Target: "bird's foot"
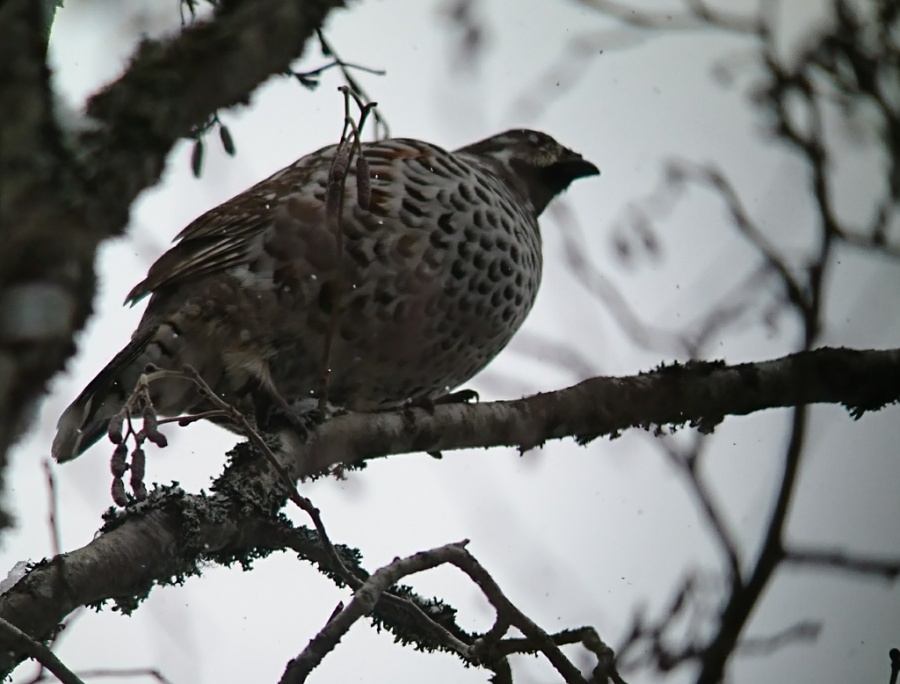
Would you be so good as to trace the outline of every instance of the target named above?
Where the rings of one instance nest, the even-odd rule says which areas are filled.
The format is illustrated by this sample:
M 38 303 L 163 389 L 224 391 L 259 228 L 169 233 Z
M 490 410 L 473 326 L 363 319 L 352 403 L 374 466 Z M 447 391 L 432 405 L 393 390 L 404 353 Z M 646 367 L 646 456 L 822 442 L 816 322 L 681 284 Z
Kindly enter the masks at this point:
M 437 406 L 442 405 L 476 402 L 479 400 L 479 394 L 473 390 L 459 390 L 459 391 L 447 394 L 434 399 L 427 397 L 422 397 L 411 400 L 404 405 L 401 409 L 401 414 L 404 420 L 410 428 L 414 427 L 416 423 L 415 408 L 423 409 L 429 416 L 433 416 Z M 437 459 L 443 458 L 441 452 L 437 451 L 428 451 L 429 455 Z
M 418 408 L 433 416 L 436 406 L 443 405 L 478 402 L 479 398 L 479 394 L 475 391 L 466 389 L 440 396 L 436 398 L 422 397 L 411 400 L 403 406 L 403 414 L 406 419 L 414 421 L 414 414 L 413 409 Z
M 271 432 L 287 427 L 293 429 L 303 442 L 308 439 L 309 433 L 331 418 L 346 412 L 345 410 L 327 403 L 320 405 L 317 399 L 309 398 L 298 399 L 289 402 L 280 395 L 273 393 L 267 393 L 262 396 L 257 396 L 255 403 L 257 425 L 264 431 Z
M 444 395 L 433 400 L 433 406 L 441 405 L 463 403 L 478 403 L 480 396 L 477 391 L 469 389 L 464 389 Z
M 337 416 L 344 415 L 348 412 L 345 408 L 326 402 L 322 403 L 317 399 L 311 398 L 294 399 L 289 402 L 289 407 L 291 411 L 302 417 L 309 427 L 314 428 Z
M 256 423 L 257 427 L 264 432 L 272 433 L 285 428 L 294 430 L 301 442 L 307 441 L 309 430 L 306 422 L 301 414 L 294 411 L 288 403 L 281 395 L 274 392 L 259 392 L 254 395 L 254 403 Z

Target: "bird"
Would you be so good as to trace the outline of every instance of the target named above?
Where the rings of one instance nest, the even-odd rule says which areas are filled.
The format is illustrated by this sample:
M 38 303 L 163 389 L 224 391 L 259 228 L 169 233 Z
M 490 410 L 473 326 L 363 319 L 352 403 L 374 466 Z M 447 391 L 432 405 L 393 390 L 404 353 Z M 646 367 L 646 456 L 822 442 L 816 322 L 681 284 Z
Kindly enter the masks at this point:
M 60 417 L 50 452 L 59 463 L 76 458 L 104 435 L 112 417 L 120 413 L 147 368 L 175 370 L 191 365 L 215 393 L 242 409 L 262 397 L 279 405 L 315 396 L 327 362 L 329 403 L 351 411 L 380 411 L 439 399 L 474 376 L 506 346 L 532 309 L 543 272 L 539 217 L 550 202 L 578 179 L 600 174 L 597 166 L 543 132 L 515 128 L 452 151 L 418 139 L 398 138 L 326 146 L 303 157 L 191 222 L 125 298 L 132 305 L 149 296 L 147 308 L 129 343 L 95 377 Z M 188 381 L 167 377 L 149 385 L 153 409 L 161 416 L 174 416 L 208 410 L 208 401 Z M 336 179 L 335 168 L 348 170 Z

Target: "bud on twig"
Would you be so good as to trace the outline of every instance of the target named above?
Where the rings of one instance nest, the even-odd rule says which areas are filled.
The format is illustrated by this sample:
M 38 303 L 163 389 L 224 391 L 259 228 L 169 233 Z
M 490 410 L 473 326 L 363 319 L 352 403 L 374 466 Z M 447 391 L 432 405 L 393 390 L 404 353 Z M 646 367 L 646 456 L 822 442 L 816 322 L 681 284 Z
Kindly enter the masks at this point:
M 367 211 L 371 203 L 371 187 L 369 166 L 367 161 L 361 152 L 357 155 L 356 164 L 357 201 L 360 208 Z
M 235 148 L 233 139 L 228 128 L 225 125 L 219 124 L 219 132 L 220 140 L 224 149 L 228 155 L 233 156 L 235 153 Z
M 126 461 L 127 451 L 127 447 L 123 444 L 119 444 L 114 450 L 110 463 L 110 471 L 115 478 L 121 478 L 127 470 L 128 466 Z
M 340 213 L 340 204 L 344 181 L 349 169 L 350 154 L 347 143 L 343 142 L 339 146 L 329 169 L 326 191 L 326 218 L 336 220 Z
M 202 140 L 199 139 L 195 141 L 191 156 L 191 166 L 192 172 L 195 177 L 199 178 L 202 169 L 204 150 L 204 145 Z
M 108 436 L 111 442 L 117 445 L 121 445 L 124 440 L 124 424 L 126 416 L 125 410 L 123 409 L 114 415 L 110 420 L 107 431 Z

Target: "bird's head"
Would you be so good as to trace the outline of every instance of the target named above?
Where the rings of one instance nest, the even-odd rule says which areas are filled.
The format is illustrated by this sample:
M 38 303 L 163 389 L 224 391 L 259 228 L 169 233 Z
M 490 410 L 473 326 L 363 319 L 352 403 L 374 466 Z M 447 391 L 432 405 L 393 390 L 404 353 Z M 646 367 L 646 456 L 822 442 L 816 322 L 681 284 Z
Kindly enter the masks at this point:
M 600 174 L 598 167 L 586 160 L 579 154 L 563 146 L 550 136 L 542 132 L 526 129 L 512 129 L 457 150 L 474 155 L 486 160 L 531 200 L 537 216 L 541 214 L 551 200 L 566 189 L 576 179 Z

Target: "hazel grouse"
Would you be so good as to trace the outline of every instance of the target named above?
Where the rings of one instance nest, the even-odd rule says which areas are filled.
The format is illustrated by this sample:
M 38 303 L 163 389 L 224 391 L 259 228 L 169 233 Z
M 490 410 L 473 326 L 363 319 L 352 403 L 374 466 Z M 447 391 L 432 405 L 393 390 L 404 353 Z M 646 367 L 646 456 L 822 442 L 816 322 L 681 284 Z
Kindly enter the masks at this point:
M 543 270 L 538 219 L 550 201 L 578 178 L 599 174 L 596 166 L 541 132 L 520 129 L 508 131 L 451 152 L 424 141 L 400 138 L 360 144 L 349 164 L 342 191 L 334 195 L 334 161 L 348 147 L 328 146 L 306 156 L 195 220 L 177 236 L 177 243 L 154 263 L 145 279 L 131 291 L 125 301 L 132 304 L 150 294 L 149 305 L 130 343 L 96 376 L 61 417 L 51 451 L 58 461 L 67 461 L 81 454 L 105 432 L 110 418 L 120 411 L 148 364 L 177 371 L 189 363 L 222 398 L 246 407 L 248 395 L 268 395 L 290 400 L 311 397 L 321 376 L 325 339 L 330 336 L 328 400 L 349 410 L 366 411 L 400 406 L 408 401 L 437 399 L 476 374 L 506 346 L 533 306 Z M 173 415 L 204 410 L 204 399 L 188 381 L 165 378 L 150 385 L 152 403 L 159 414 Z

